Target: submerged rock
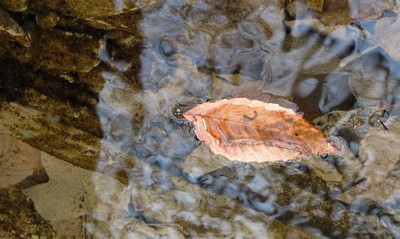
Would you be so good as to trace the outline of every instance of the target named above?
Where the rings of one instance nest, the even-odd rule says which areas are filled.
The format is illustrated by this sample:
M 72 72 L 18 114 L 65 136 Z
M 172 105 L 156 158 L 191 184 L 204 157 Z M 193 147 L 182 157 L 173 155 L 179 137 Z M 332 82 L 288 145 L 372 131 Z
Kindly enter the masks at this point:
M 132 1 L 122 1 L 104 0 L 96 1 L 74 0 L 59 1 L 45 0 L 41 0 L 37 1 L 33 1 L 34 8 L 43 9 L 48 8 L 57 12 L 65 16 L 70 16 L 82 19 L 87 19 L 87 18 L 107 16 L 117 15 L 124 12 L 133 11 L 142 7 L 148 6 L 158 2 L 158 0 Z
M 400 21 L 398 17 L 398 12 L 388 12 L 383 13 L 381 17 L 375 20 L 361 20 L 359 23 L 359 27 L 362 32 L 365 36 L 365 38 L 373 43 L 370 47 L 364 50 L 363 53 L 365 53 L 374 50 L 379 50 L 380 47 L 392 58 L 398 63 L 400 63 L 400 51 L 397 45 L 400 39 Z
M 28 8 L 29 0 L 2 0 L 0 4 L 7 9 L 14 12 L 22 12 L 26 10 Z
M 366 198 L 370 200 L 380 201 L 384 201 L 398 194 L 397 189 L 398 183 L 396 183 L 395 175 L 390 175 L 392 170 L 400 161 L 400 148 L 398 147 L 399 143 L 400 129 L 400 121 L 398 118 L 388 120 L 393 122 L 387 122 L 388 131 L 379 127 L 371 129 L 361 142 L 360 149 L 360 157 L 363 163 L 363 166 L 359 174 L 358 180 L 367 180 L 363 183 L 361 183 L 342 194 L 338 198 L 346 202 L 350 203 L 361 198 Z
M 325 78 L 324 83 L 322 87 L 321 97 L 319 103 L 319 109 L 322 113 L 326 113 L 331 111 L 345 102 L 353 98 L 349 89 L 348 80 L 349 75 L 342 73 L 331 73 Z
M 352 188 L 363 165 L 358 161 L 359 144 L 371 128 L 363 116 L 355 112 L 331 112 L 325 124 L 319 125 L 326 134 L 335 136 L 345 149 L 342 156 L 317 157 L 284 165 L 236 165 L 222 168 L 218 161 L 207 162 L 217 156 L 202 150 L 202 146 L 193 150 L 199 143 L 190 133 L 188 124 L 172 117 L 169 110 L 175 105 L 196 101 L 244 96 L 254 99 L 276 102 L 280 100 L 276 94 L 290 99 L 301 73 L 312 79 L 299 87 L 302 95 L 319 94 L 323 79 L 336 68 L 342 57 L 360 35 L 356 35 L 355 27 L 324 27 L 317 19 L 326 24 L 335 24 L 351 22 L 358 17 L 350 14 L 349 2 L 353 10 L 365 3 L 358 1 L 304 0 L 305 17 L 313 16 L 311 22 L 294 22 L 290 34 L 283 23 L 286 18 L 282 9 L 256 1 L 238 3 L 226 1 L 120 1 L 39 0 L 30 2 L 29 11 L 11 14 L 5 11 L 6 21 L 0 24 L 1 41 L 11 51 L 0 51 L 7 60 L 10 56 L 20 60 L 21 65 L 5 65 L 6 83 L 0 85 L 0 92 L 12 92 L 1 105 L 0 128 L 80 167 L 111 174 L 134 189 L 129 196 L 125 187 L 114 180 L 100 177 L 90 178 L 91 172 L 64 165 L 55 159 L 46 161 L 49 167 L 62 168 L 73 175 L 62 177 L 60 171 L 52 170 L 49 183 L 36 188 L 37 201 L 40 195 L 43 202 L 36 204 L 40 211 L 49 206 L 49 194 L 53 189 L 63 197 L 50 207 L 54 217 L 86 215 L 88 211 L 95 212 L 96 221 L 104 226 L 98 230 L 89 222 L 85 221 L 86 229 L 101 238 L 116 237 L 123 235 L 140 237 L 147 236 L 227 238 L 240 237 L 292 237 L 309 238 L 313 237 L 390 236 L 381 226 L 394 223 L 385 217 L 354 213 L 336 199 L 341 190 Z M 327 78 L 320 106 L 321 111 L 328 112 L 341 105 L 339 97 L 331 97 L 346 88 L 347 81 L 340 71 L 336 80 Z M 396 172 L 392 167 L 390 177 L 380 180 L 377 185 L 387 191 L 398 188 L 393 176 Z M 367 10 L 380 12 L 388 1 L 376 1 Z M 366 69 L 357 69 L 356 73 L 366 71 L 365 78 L 376 77 Z M 85 195 L 85 201 L 77 200 L 74 189 Z M 396 91 L 396 81 L 388 81 L 387 88 Z M 360 83 L 353 79 L 354 88 L 372 83 L 368 81 Z M 26 35 L 32 38 L 32 48 L 23 42 Z M 357 99 L 368 92 L 354 89 Z M 104 202 L 94 205 L 91 201 L 99 197 Z M 395 192 L 387 203 L 396 204 Z M 318 10 L 325 1 L 323 12 L 318 13 L 309 9 Z M 122 155 L 127 152 L 135 157 L 128 159 Z M 365 174 L 371 175 L 374 170 L 368 169 Z M 32 53 L 34 59 L 23 57 Z M 111 233 L 102 235 L 103 229 Z M 292 109 L 293 103 L 285 102 Z M 26 31 L 20 37 L 19 30 Z M 98 148 L 100 138 L 104 139 Z M 130 209 L 135 202 L 135 210 Z
M 350 72 L 348 80 L 349 84 L 349 88 L 351 92 L 357 100 L 358 104 L 363 108 L 371 107 L 382 104 L 391 104 L 397 102 L 392 102 L 392 97 L 397 94 L 392 90 L 399 84 L 390 70 L 386 66 L 382 65 L 382 55 L 378 52 L 372 52 L 359 58 L 346 66 L 346 71 Z M 389 84 L 394 86 L 391 88 L 386 87 Z
M 55 234 L 54 230 L 49 222 L 41 217 L 39 213 L 35 211 L 33 202 L 23 194 L 20 188 L 15 186 L 0 189 L 0 209 L 1 213 L 0 215 L 1 219 L 0 228 L 0 238 L 6 239 L 7 238 L 39 238 L 39 234 L 41 238 L 54 238 Z
M 87 72 L 89 71 L 100 63 L 99 50 L 103 43 L 103 39 L 97 39 L 89 35 L 57 30 L 53 30 L 51 31 L 45 31 L 37 32 L 33 37 L 33 62 L 39 67 L 50 71 L 63 72 L 75 71 L 82 72 Z
M 35 19 L 39 27 L 43 29 L 50 29 L 54 27 L 57 23 L 59 21 L 60 17 L 56 12 L 50 11 L 44 11 L 36 14 L 36 19 Z
M 205 144 L 201 144 L 188 155 L 183 166 L 183 171 L 187 173 L 192 177 L 198 177 L 200 176 L 221 168 L 228 164 L 228 160 L 219 155 L 214 154 Z
M 40 180 L 40 172 L 42 169 L 42 164 L 40 158 L 40 152 L 39 150 L 28 145 L 8 135 L 0 134 L 0 189 L 8 186 L 17 184 L 29 177 L 35 181 L 44 181 L 48 178 L 44 175 L 44 180 Z M 35 175 L 37 179 L 35 180 Z
M 376 18 L 386 10 L 390 10 L 395 8 L 396 4 L 393 0 L 372 0 L 362 1 L 352 0 L 348 1 L 334 0 L 325 0 L 324 9 L 322 13 L 320 18 L 322 22 L 326 25 L 333 25 L 346 24 L 360 19 L 367 18 Z
M 101 200 L 98 199 L 110 197 L 110 194 L 116 195 L 123 194 L 124 185 L 116 180 L 108 176 L 79 168 L 47 154 L 43 152 L 41 158 L 50 178 L 47 183 L 39 185 L 23 190 L 24 194 L 34 201 L 36 209 L 42 217 L 49 221 L 66 220 L 75 218 L 93 211 Z M 109 192 L 98 191 L 100 186 L 96 186 L 94 182 L 106 181 L 109 186 Z M 99 196 L 97 193 L 101 193 Z
M 308 7 L 317 11 L 322 12 L 323 10 L 325 0 L 306 0 L 306 3 Z
M 9 37 L 20 44 L 25 47 L 30 47 L 30 41 L 26 33 L 22 27 L 17 23 L 9 13 L 5 11 L 0 8 L 0 35 L 5 35 Z

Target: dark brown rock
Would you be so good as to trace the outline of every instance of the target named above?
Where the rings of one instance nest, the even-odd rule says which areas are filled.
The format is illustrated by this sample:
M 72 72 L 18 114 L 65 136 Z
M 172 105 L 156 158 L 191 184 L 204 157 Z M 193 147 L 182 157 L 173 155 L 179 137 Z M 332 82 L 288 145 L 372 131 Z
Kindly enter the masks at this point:
M 89 35 L 63 31 L 54 30 L 52 31 L 41 31 L 36 33 L 33 38 L 34 45 L 33 48 L 34 63 L 40 68 L 58 72 L 67 72 L 72 71 L 87 72 L 99 64 L 100 61 L 99 56 L 99 49 L 102 44 L 102 39 L 97 39 Z
M 51 11 L 47 11 L 45 12 L 44 12 L 36 14 L 36 21 L 40 28 L 45 29 L 50 29 L 54 27 L 57 23 L 59 21 L 60 17 L 57 13 Z
M 146 6 L 149 6 L 153 4 L 158 2 L 158 0 L 151 0 L 141 1 L 136 4 L 131 1 L 120 1 L 104 0 L 96 1 L 74 0 L 59 1 L 45 0 L 38 0 L 33 3 L 36 9 L 50 9 L 60 13 L 65 16 L 70 16 L 83 19 L 87 19 L 95 17 L 101 17 L 117 15 L 122 13 L 136 10 Z
M 55 238 L 55 233 L 49 222 L 45 220 L 35 211 L 33 202 L 26 197 L 18 187 L 8 187 L 4 189 L 0 189 L 0 238 L 8 239 L 9 238 L 34 238 L 34 234 L 38 238 Z
M 29 0 L 2 0 L 0 4 L 7 9 L 14 12 L 21 12 L 25 11 L 28 7 L 29 3 Z
M 97 1 L 75 0 L 65 0 L 66 7 L 69 11 L 72 16 L 83 18 L 101 16 L 115 15 L 124 11 L 132 10 L 138 7 L 130 1 L 123 1 L 103 0 Z
M 5 37 L 3 36 L 10 38 L 19 44 L 25 47 L 29 47 L 30 46 L 30 42 L 26 33 L 23 28 L 18 24 L 8 12 L 1 9 L 0 10 L 0 36 Z

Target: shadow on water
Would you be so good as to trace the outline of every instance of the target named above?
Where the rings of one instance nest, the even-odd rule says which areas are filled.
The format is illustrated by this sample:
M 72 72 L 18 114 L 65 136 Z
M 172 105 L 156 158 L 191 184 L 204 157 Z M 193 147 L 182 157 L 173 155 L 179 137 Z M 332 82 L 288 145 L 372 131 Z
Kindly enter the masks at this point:
M 376 184 L 395 180 L 384 176 L 394 170 L 398 157 L 386 168 L 381 166 L 379 176 L 370 176 L 373 170 L 367 166 L 375 164 L 374 150 L 364 147 L 366 135 L 374 130 L 368 123 L 368 117 L 379 108 L 386 107 L 392 118 L 389 122 L 389 132 L 398 133 L 394 117 L 398 117 L 399 89 L 398 64 L 380 47 L 373 48 L 372 43 L 359 34 L 363 25 L 338 28 L 338 33 L 320 32 L 305 21 L 292 24 L 285 17 L 285 12 L 273 4 L 234 4 L 228 1 L 199 1 L 189 4 L 182 1 L 169 1 L 143 10 L 143 17 L 138 26 L 143 39 L 139 52 L 140 66 L 133 66 L 123 50 L 113 52 L 113 40 L 108 40 L 101 59 L 111 70 L 102 74 L 105 81 L 97 108 L 104 135 L 98 171 L 118 171 L 125 164 L 116 160 L 108 162 L 109 158 L 118 158 L 121 152 L 135 156 L 134 166 L 124 170 L 129 178 L 130 200 L 126 206 L 129 215 L 151 225 L 175 223 L 185 227 L 187 237 L 203 235 L 236 238 L 238 231 L 251 231 L 253 238 L 263 238 L 265 231 L 257 231 L 262 221 L 272 232 L 274 219 L 291 228 L 299 229 L 315 237 L 394 237 L 398 231 L 398 207 L 391 201 L 399 199 L 394 194 L 375 202 L 372 194 L 364 193 L 371 188 L 357 189 L 379 178 Z M 245 97 L 279 103 L 285 106 L 295 104 L 308 120 L 317 120 L 317 125 L 325 134 L 334 136 L 345 147 L 341 156 L 312 157 L 291 163 L 267 164 L 236 164 L 215 168 L 204 174 L 195 176 L 185 170 L 186 159 L 200 143 L 195 137 L 192 126 L 170 112 L 177 105 L 194 105 L 201 102 L 232 97 Z M 130 71 L 135 72 L 135 80 L 124 77 Z M 371 140 L 388 137 L 380 134 Z M 219 226 L 224 227 L 220 235 L 217 231 Z M 351 62 L 345 60 L 358 55 Z

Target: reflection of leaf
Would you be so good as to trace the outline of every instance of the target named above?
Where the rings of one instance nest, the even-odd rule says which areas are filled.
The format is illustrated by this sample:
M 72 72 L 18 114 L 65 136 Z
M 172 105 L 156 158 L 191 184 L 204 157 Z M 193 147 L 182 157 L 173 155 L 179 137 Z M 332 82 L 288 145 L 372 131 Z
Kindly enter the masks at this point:
M 266 103 L 260 101 L 243 98 L 235 98 L 228 100 L 222 100 L 211 103 L 204 103 L 184 113 L 184 117 L 194 124 L 196 134 L 198 138 L 206 143 L 214 153 L 222 155 L 233 161 L 256 162 L 271 162 L 292 160 L 312 155 L 327 154 L 339 151 L 329 143 L 320 131 L 315 128 L 292 110 L 276 104 Z

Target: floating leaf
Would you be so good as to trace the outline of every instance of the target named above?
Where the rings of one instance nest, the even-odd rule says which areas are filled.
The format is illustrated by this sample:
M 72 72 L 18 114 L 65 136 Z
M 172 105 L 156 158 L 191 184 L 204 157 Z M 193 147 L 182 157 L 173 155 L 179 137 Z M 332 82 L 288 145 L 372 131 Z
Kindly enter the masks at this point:
M 184 113 L 184 117 L 194 125 L 196 134 L 199 139 L 207 144 L 213 153 L 222 155 L 233 161 L 250 162 L 267 162 L 286 161 L 293 160 L 313 155 L 318 155 L 334 153 L 338 152 L 338 149 L 331 145 L 321 132 L 315 128 L 298 114 L 292 110 L 273 103 L 267 103 L 255 100 L 251 100 L 244 98 L 233 98 L 235 99 L 221 100 L 210 103 L 210 102 L 199 105 Z

